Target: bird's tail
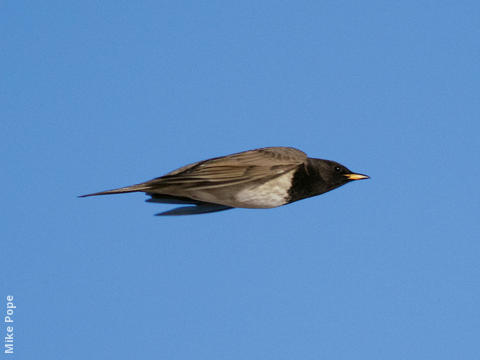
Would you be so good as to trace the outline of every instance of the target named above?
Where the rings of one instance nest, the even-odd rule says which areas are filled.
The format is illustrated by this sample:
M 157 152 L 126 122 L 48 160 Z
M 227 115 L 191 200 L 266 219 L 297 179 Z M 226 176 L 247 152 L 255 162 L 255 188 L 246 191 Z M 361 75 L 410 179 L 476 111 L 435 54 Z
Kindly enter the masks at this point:
M 89 194 L 81 195 L 78 197 L 86 197 L 102 195 L 118 194 L 123 193 L 128 193 L 132 192 L 145 191 L 149 189 L 149 187 L 143 183 L 139 184 L 115 189 L 103 191 Z

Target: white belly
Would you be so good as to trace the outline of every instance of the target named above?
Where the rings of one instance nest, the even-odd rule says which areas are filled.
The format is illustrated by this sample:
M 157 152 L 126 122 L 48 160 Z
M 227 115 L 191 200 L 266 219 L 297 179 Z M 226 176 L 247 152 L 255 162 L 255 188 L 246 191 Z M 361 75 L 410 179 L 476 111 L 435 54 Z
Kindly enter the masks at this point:
M 288 200 L 288 190 L 290 189 L 292 177 L 294 172 L 292 170 L 291 172 L 258 186 L 253 186 L 245 189 L 236 194 L 235 199 L 237 203 L 237 207 L 256 208 L 268 208 L 277 207 L 286 204 Z

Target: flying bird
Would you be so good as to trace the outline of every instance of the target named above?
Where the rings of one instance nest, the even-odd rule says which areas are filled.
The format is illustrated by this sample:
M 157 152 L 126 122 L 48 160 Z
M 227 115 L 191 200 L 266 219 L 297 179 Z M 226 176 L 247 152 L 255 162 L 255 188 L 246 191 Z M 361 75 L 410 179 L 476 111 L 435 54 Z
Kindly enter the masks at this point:
M 165 175 L 139 184 L 80 196 L 81 197 L 136 192 L 143 192 L 150 196 L 147 202 L 184 205 L 155 215 L 187 215 L 216 212 L 236 208 L 273 208 L 327 192 L 354 180 L 369 179 L 367 175 L 358 174 L 351 171 L 344 166 L 334 161 L 307 157 L 306 153 L 291 147 L 267 147 L 209 159 L 184 166 Z

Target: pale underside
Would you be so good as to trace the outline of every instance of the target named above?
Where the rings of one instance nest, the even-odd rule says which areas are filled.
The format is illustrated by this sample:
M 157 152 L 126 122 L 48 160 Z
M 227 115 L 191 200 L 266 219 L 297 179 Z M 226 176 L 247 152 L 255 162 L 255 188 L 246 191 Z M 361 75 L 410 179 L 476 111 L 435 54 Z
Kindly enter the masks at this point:
M 191 188 L 179 189 L 160 188 L 157 190 L 147 192 L 153 194 L 176 196 L 182 197 L 209 203 L 219 204 L 231 207 L 250 208 L 271 208 L 280 206 L 286 204 L 289 198 L 288 192 L 295 169 L 262 183 L 259 178 L 256 182 L 249 182 L 238 184 L 228 185 L 224 185 L 220 187 L 203 187 L 200 189 Z

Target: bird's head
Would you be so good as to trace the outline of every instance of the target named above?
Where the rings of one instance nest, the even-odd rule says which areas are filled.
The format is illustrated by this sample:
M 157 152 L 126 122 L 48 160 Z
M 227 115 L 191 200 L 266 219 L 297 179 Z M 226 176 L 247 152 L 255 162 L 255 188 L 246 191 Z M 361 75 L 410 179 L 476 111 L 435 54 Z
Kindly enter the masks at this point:
M 369 176 L 352 172 L 347 168 L 341 164 L 337 162 L 333 161 L 320 159 L 315 159 L 317 160 L 315 165 L 319 169 L 318 173 L 325 183 L 329 189 L 333 189 L 352 181 L 357 180 L 369 179 Z

